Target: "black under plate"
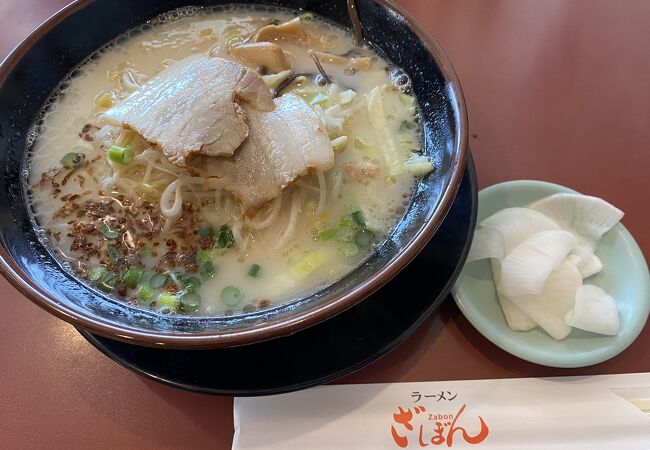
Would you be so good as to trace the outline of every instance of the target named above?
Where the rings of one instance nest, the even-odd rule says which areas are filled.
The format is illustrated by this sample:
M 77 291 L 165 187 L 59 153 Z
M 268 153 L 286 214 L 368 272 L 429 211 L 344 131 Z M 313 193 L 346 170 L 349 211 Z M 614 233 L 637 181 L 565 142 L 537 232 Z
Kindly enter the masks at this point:
M 387 353 L 405 340 L 425 318 L 445 300 L 465 261 L 476 219 L 477 203 L 477 183 L 474 165 L 470 157 L 458 194 L 452 207 L 440 228 L 426 247 L 411 264 L 383 288 L 354 307 L 331 319 L 290 336 L 247 346 L 213 350 L 171 350 L 143 347 L 115 341 L 78 330 L 88 341 L 113 360 L 141 375 L 175 387 L 211 394 L 246 396 L 275 394 L 297 390 L 328 382 L 364 367 Z

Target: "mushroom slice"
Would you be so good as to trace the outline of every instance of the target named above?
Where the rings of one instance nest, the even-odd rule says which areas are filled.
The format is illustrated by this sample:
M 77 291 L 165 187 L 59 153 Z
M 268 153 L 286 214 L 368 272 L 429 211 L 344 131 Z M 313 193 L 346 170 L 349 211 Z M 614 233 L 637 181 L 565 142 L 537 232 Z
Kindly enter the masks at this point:
M 261 28 L 253 35 L 251 40 L 254 42 L 272 42 L 284 40 L 290 40 L 302 42 L 307 40 L 307 35 L 299 17 L 297 17 L 289 21 L 276 25 L 268 25 Z
M 312 52 L 317 56 L 322 64 L 332 64 L 342 66 L 348 69 L 359 70 L 370 70 L 372 67 L 372 58 L 368 56 L 356 56 L 348 57 L 336 55 L 330 53 L 319 51 Z
M 281 47 L 271 42 L 257 42 L 237 45 L 230 48 L 230 55 L 243 64 L 255 68 L 263 66 L 276 73 L 290 69 L 291 67 Z

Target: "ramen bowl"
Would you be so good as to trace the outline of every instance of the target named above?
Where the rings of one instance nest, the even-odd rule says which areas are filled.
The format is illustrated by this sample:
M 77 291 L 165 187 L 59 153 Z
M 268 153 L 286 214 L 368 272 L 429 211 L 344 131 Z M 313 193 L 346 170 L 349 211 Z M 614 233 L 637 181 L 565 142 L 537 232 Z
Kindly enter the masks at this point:
M 302 297 L 264 310 L 224 317 L 165 315 L 110 298 L 75 278 L 64 269 L 41 242 L 33 226 L 24 183 L 26 179 L 25 155 L 30 144 L 30 129 L 48 97 L 66 75 L 96 50 L 123 33 L 148 21 L 165 12 L 189 5 L 207 7 L 223 3 L 216 1 L 145 0 L 138 2 L 123 1 L 122 7 L 106 2 L 79 0 L 53 15 L 12 52 L 0 67 L 0 158 L 4 170 L 0 182 L 0 269 L 5 277 L 28 298 L 51 313 L 77 326 L 107 337 L 140 345 L 187 349 L 215 348 L 249 344 L 290 334 L 327 319 L 358 303 L 383 286 L 411 261 L 434 235 L 452 204 L 461 181 L 467 156 L 467 118 L 461 87 L 450 63 L 437 43 L 413 17 L 391 2 L 384 0 L 357 0 L 356 5 L 366 40 L 390 61 L 405 70 L 412 80 L 413 92 L 420 103 L 424 153 L 435 162 L 435 172 L 419 181 L 404 215 L 390 234 L 363 263 L 336 282 Z M 261 2 L 236 2 L 243 5 L 261 4 L 309 11 L 349 29 L 351 25 L 345 0 L 322 2 L 311 0 L 288 1 L 276 0 Z

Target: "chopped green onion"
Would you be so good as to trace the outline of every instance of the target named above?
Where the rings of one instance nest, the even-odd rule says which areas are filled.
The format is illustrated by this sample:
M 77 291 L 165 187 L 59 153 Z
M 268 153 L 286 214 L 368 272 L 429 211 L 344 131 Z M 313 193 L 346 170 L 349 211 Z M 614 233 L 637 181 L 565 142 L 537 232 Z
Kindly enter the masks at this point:
M 118 229 L 112 229 L 106 224 L 102 224 L 101 228 L 100 226 L 100 231 L 102 235 L 108 239 L 112 240 L 117 238 L 120 234 L 120 230 Z
M 364 216 L 362 211 L 360 210 L 354 210 L 350 215 L 350 216 L 355 224 L 361 227 L 365 227 L 366 224 Z
M 154 291 L 150 287 L 146 286 L 141 286 L 138 293 L 139 298 L 144 301 L 149 301 L 153 297 Z
M 178 299 L 177 295 L 165 293 L 162 293 L 158 295 L 157 302 L 158 306 L 168 307 L 173 309 L 177 307 Z
M 330 141 L 334 153 L 341 153 L 345 151 L 348 145 L 349 140 L 347 136 L 341 136 L 339 137 L 334 139 Z
M 97 282 L 97 287 L 102 290 L 108 292 L 114 289 L 117 282 L 117 278 L 114 274 L 106 272 Z
M 201 298 L 198 294 L 194 293 L 186 293 L 180 296 L 180 309 L 186 312 L 197 312 L 201 303 Z
M 412 122 L 404 120 L 405 121 L 402 121 L 399 128 L 399 132 L 403 132 L 402 133 L 415 128 L 415 124 Z
M 73 152 L 69 152 L 64 155 L 60 161 L 63 166 L 67 169 L 71 170 L 75 170 L 81 167 L 84 162 L 86 157 L 83 153 Z
M 339 246 L 339 250 L 341 254 L 345 257 L 350 257 L 354 256 L 358 253 L 359 249 L 357 245 L 355 243 L 349 242 L 342 242 Z
M 223 289 L 221 293 L 221 301 L 225 304 L 229 306 L 234 306 L 238 304 L 242 300 L 243 296 L 240 290 L 233 286 L 228 286 Z
M 372 146 L 360 137 L 356 136 L 354 144 L 355 148 L 362 150 L 365 150 L 371 148 Z
M 160 187 L 160 185 L 155 186 L 147 183 L 141 183 L 137 185 L 136 184 L 135 188 L 138 194 L 139 194 L 145 199 L 152 201 L 159 200 L 161 195 L 161 191 L 156 187 Z
M 213 264 L 209 261 L 204 261 L 206 262 L 201 263 L 199 267 L 199 271 L 201 275 L 201 277 L 205 280 L 211 278 L 216 274 L 216 270 Z
M 257 264 L 253 264 L 250 268 L 248 272 L 248 275 L 254 278 L 256 278 L 260 275 L 261 267 L 261 266 Z
M 153 289 L 160 289 L 166 284 L 168 276 L 164 273 L 155 273 L 151 278 L 149 282 L 150 287 Z
M 210 250 L 202 249 L 197 252 L 196 260 L 198 264 L 202 264 L 206 262 L 212 262 L 213 256 L 213 252 Z
M 301 97 L 307 102 L 311 102 L 309 101 L 314 98 L 319 92 L 319 91 L 314 90 L 306 88 L 301 88 L 299 89 L 295 89 L 293 92 L 297 94 Z M 295 81 L 293 82 L 297 81 L 297 77 Z
M 184 278 L 181 283 L 182 286 L 185 292 L 190 293 L 194 293 L 201 285 L 202 284 L 200 279 L 196 277 L 187 277 L 189 278 Z
M 355 206 L 351 206 L 348 210 L 350 213 L 341 217 L 337 228 L 325 230 L 319 233 L 318 239 L 322 241 L 326 241 L 334 239 L 338 240 L 340 252 L 347 256 L 353 256 L 358 253 L 359 247 L 364 248 L 369 246 L 376 235 L 371 229 L 367 228 L 366 221 L 363 212 Z
M 351 227 L 353 226 L 353 222 L 350 216 L 344 216 L 340 218 L 339 222 L 339 226 L 342 227 Z
M 306 12 L 299 16 L 300 20 L 309 21 L 313 21 L 314 19 L 314 14 L 310 12 Z
M 132 160 L 134 156 L 134 152 L 131 148 L 127 147 L 116 146 L 112 146 L 107 152 L 107 157 L 111 162 L 125 165 L 129 164 Z
M 414 155 L 405 163 L 405 167 L 408 172 L 415 176 L 420 177 L 424 176 L 434 170 L 434 167 L 431 161 L 426 157 L 422 155 Z
M 362 229 L 362 230 L 357 231 L 355 235 L 355 243 L 360 247 L 364 247 L 364 248 L 369 246 L 373 237 L 370 231 L 366 229 Z
M 236 244 L 231 228 L 225 225 L 223 225 L 218 232 L 217 243 L 220 248 L 230 248 L 235 246 Z
M 139 253 L 143 256 L 145 256 L 149 255 L 152 249 L 150 248 L 152 247 L 146 247 L 146 246 L 139 249 Z
M 141 270 L 131 267 L 126 272 L 123 277 L 123 281 L 127 287 L 133 289 L 137 287 L 140 282 L 142 278 L 143 273 Z
M 262 76 L 262 78 L 265 83 L 270 89 L 275 90 L 285 81 L 288 79 L 292 72 L 291 70 L 286 70 L 275 74 L 271 74 Z
M 337 233 L 337 237 L 340 241 L 347 242 L 351 241 L 354 237 L 354 228 L 351 226 L 345 225 L 343 225 L 338 227 Z
M 104 275 L 106 273 L 106 269 L 102 266 L 98 266 L 93 268 L 88 275 L 88 280 L 94 283 L 99 281 Z
M 232 46 L 243 42 L 244 38 L 240 32 L 238 26 L 233 25 L 225 28 L 222 32 L 222 34 L 225 39 L 225 41 L 228 46 Z
M 312 251 L 308 253 L 299 261 L 289 267 L 289 274 L 296 279 L 303 279 L 305 278 L 323 266 L 326 261 L 324 257 L 320 253 Z
M 108 247 L 107 248 L 107 254 L 112 263 L 116 263 L 120 258 L 120 253 L 118 249 L 114 246 L 110 246 Z
M 344 91 L 339 94 L 339 103 L 343 106 L 349 105 L 349 104 L 353 102 L 357 95 L 358 94 L 354 91 L 350 89 Z
M 310 105 L 323 105 L 328 102 L 329 97 L 326 95 L 320 92 L 318 92 L 314 97 L 309 100 Z
M 415 106 L 416 101 L 414 97 L 404 93 L 398 90 L 399 98 L 400 100 L 403 104 L 412 108 Z
M 213 227 L 206 227 L 198 230 L 198 234 L 200 238 L 210 237 L 213 236 L 214 232 L 215 231 L 211 228 Z
M 180 288 L 182 279 L 184 274 L 180 271 L 169 272 L 169 279 L 170 277 L 172 283 L 178 287 Z
M 320 232 L 318 236 L 319 240 L 324 241 L 328 241 L 336 237 L 337 235 L 337 230 L 335 229 L 330 229 Z

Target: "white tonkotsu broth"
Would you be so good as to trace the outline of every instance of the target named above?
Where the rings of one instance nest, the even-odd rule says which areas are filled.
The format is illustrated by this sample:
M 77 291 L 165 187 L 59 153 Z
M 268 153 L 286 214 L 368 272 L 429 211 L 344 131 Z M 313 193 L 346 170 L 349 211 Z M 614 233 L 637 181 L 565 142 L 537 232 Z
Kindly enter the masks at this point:
M 170 13 L 144 28 L 127 33 L 83 63 L 52 97 L 38 125 L 38 135 L 27 160 L 33 214 L 46 242 L 64 266 L 109 295 L 169 314 L 227 315 L 249 312 L 299 298 L 339 279 L 372 253 L 397 223 L 410 199 L 417 178 L 433 170 L 430 162 L 418 153 L 421 149 L 415 99 L 408 95 L 409 79 L 367 47 L 356 47 L 350 33 L 304 12 L 235 8 L 206 10 L 191 8 Z M 238 201 L 225 189 L 212 189 L 191 170 L 172 165 L 156 146 L 133 131 L 106 125 L 99 116 L 135 91 L 146 89 L 147 81 L 176 61 L 204 52 L 244 64 L 260 73 L 273 91 L 286 74 L 276 75 L 270 69 L 232 56 L 233 49 L 266 25 L 282 23 L 298 17 L 307 37 L 300 40 L 281 30 L 269 39 L 280 47 L 293 72 L 300 75 L 281 91 L 282 96 L 292 91 L 310 105 L 324 125 L 334 150 L 334 168 L 300 177 L 252 218 L 243 216 Z M 319 60 L 332 83 L 324 83 L 308 50 L 321 51 Z M 109 156 L 121 155 L 128 164 L 109 162 Z M 344 56 L 335 61 L 322 53 Z

